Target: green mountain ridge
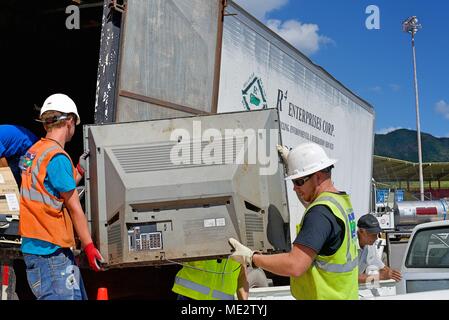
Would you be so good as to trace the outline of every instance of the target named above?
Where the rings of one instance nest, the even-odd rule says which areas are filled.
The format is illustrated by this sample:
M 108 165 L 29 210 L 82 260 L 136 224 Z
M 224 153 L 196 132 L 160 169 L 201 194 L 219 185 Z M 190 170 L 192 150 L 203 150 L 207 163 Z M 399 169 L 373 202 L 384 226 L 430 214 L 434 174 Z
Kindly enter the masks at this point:
M 399 129 L 386 134 L 375 134 L 375 141 L 374 154 L 380 156 L 389 157 L 414 162 L 418 162 L 417 132 L 413 130 Z M 449 162 L 449 138 L 437 138 L 429 134 L 421 132 L 422 152 L 423 162 Z

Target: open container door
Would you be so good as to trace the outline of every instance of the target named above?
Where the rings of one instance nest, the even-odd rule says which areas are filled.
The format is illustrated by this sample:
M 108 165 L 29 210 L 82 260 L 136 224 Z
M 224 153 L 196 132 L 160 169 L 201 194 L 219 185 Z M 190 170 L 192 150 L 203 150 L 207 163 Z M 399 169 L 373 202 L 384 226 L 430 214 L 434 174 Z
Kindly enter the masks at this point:
M 103 50 L 99 71 L 96 117 L 97 123 L 112 122 L 127 122 L 139 120 L 151 120 L 203 114 L 216 113 L 217 103 L 223 17 L 224 1 L 196 0 L 187 1 L 175 0 L 128 0 L 122 14 L 120 30 L 109 28 L 105 24 L 101 48 L 110 48 L 112 40 L 116 42 L 116 47 L 111 50 Z

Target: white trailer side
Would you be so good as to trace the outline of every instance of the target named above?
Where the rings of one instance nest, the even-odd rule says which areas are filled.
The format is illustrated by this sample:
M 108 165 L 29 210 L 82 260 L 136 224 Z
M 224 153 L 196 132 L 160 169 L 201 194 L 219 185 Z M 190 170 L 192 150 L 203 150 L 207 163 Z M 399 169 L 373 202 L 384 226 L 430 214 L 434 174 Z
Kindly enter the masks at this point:
M 279 108 L 282 125 L 281 137 L 284 145 L 293 147 L 303 142 L 312 141 L 323 146 L 328 155 L 339 160 L 333 172 L 333 179 L 338 189 L 343 190 L 350 194 L 356 218 L 369 212 L 370 188 L 372 169 L 374 113 L 373 107 L 350 91 L 323 69 L 315 64 L 300 52 L 234 3 L 230 2 L 227 11 L 230 15 L 225 17 L 224 26 L 218 108 L 219 113 L 266 108 Z M 289 207 L 291 215 L 291 234 L 294 234 L 295 226 L 303 216 L 304 208 L 293 191 L 292 182 L 287 183 Z

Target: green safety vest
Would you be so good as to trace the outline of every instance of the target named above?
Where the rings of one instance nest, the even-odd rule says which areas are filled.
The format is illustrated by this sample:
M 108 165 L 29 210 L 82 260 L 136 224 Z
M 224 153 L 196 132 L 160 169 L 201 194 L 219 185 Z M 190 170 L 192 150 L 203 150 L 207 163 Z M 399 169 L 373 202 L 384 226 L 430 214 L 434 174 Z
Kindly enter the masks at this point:
M 176 293 L 190 298 L 196 300 L 233 300 L 238 286 L 238 281 L 241 265 L 232 259 L 223 259 L 221 260 L 209 260 L 189 262 L 177 273 L 172 291 Z
M 339 249 L 332 256 L 327 256 L 317 255 L 311 266 L 304 274 L 299 277 L 290 277 L 291 294 L 297 299 L 302 300 L 316 300 L 320 299 L 329 300 L 358 300 L 358 260 L 357 241 L 355 217 L 350 200 L 348 195 L 342 195 L 328 192 L 324 192 L 308 207 L 304 215 L 305 216 L 311 208 L 317 205 L 324 205 L 328 207 L 336 217 L 344 222 L 345 226 L 345 237 Z M 297 226 L 297 233 L 299 233 L 302 226 L 302 223 Z

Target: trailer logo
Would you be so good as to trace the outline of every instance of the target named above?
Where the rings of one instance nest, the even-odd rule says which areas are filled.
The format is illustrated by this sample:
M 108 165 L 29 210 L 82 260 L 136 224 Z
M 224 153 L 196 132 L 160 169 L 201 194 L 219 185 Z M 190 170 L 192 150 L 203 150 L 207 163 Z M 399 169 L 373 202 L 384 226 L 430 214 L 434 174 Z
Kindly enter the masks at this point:
M 253 74 L 250 78 L 245 84 L 244 88 L 242 91 L 243 98 L 242 102 L 246 110 L 268 109 L 266 95 L 261 78 L 256 76 Z
M 277 107 L 279 111 L 283 111 L 283 102 L 288 100 L 288 90 L 286 91 L 285 92 L 279 89 L 278 90 Z

